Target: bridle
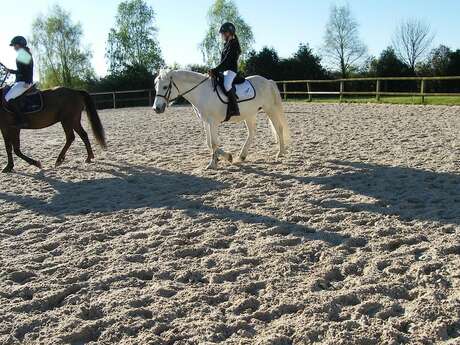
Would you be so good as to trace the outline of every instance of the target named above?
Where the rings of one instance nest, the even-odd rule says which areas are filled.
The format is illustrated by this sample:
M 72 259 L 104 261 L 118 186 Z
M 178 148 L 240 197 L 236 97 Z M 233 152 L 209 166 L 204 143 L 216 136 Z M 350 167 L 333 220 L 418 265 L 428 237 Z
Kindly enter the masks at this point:
M 180 97 L 182 97 L 191 92 L 197 88 L 209 79 L 209 77 L 207 77 L 199 83 L 187 91 L 182 93 L 180 91 L 178 87 L 171 76 L 170 78 L 170 82 L 166 91 L 164 95 L 157 94 L 156 97 L 159 97 L 165 99 L 167 103 L 170 103 L 176 100 Z M 175 98 L 171 99 L 170 98 L 172 91 L 173 87 L 177 90 L 178 94 Z

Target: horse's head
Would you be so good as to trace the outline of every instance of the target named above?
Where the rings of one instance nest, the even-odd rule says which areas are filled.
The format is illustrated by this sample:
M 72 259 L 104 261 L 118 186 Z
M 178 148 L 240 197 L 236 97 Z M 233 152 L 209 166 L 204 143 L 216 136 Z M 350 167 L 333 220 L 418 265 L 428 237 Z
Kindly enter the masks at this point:
M 177 88 L 174 83 L 173 78 L 174 71 L 167 69 L 161 69 L 158 76 L 155 80 L 155 85 L 156 95 L 155 100 L 153 106 L 154 111 L 159 114 L 164 112 L 170 101 L 174 99 L 178 96 L 178 92 Z
M 0 87 L 2 88 L 4 87 L 6 82 L 10 75 L 10 73 L 8 69 L 0 62 Z

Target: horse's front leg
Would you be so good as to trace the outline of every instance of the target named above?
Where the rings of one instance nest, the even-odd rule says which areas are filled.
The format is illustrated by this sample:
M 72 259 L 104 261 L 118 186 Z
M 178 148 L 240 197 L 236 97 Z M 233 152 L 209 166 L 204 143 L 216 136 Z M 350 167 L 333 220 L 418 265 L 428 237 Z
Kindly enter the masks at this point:
M 247 128 L 248 134 L 246 141 L 240 152 L 239 156 L 239 160 L 241 161 L 245 161 L 247 157 L 249 149 L 253 141 L 255 135 L 256 127 L 256 117 L 246 119 L 245 123 Z
M 20 148 L 20 132 L 19 130 L 15 130 L 11 137 L 11 142 L 13 146 L 14 153 L 20 158 L 27 162 L 29 164 L 35 166 L 40 169 L 42 168 L 40 161 L 37 161 L 23 154 Z
M 218 163 L 218 145 L 217 132 L 216 128 L 214 124 L 206 123 L 205 122 L 205 127 L 207 143 L 209 150 L 210 148 L 211 154 L 211 159 L 209 163 L 206 168 L 207 169 L 217 169 Z
M 14 166 L 13 156 L 12 152 L 13 150 L 13 146 L 11 142 L 8 137 L 7 133 L 4 131 L 2 131 L 2 133 L 4 140 L 5 147 L 7 154 L 7 160 L 8 158 L 7 166 L 1 171 L 4 173 L 9 173 L 13 170 Z

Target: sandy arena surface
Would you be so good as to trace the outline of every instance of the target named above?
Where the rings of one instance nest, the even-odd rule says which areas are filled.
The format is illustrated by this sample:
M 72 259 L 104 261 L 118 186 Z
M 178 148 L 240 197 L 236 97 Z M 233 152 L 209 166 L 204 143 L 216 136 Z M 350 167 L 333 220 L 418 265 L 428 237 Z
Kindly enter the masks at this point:
M 264 115 L 260 116 L 256 143 L 246 163 L 234 166 L 222 161 L 218 171 L 203 170 L 209 158 L 200 124 L 189 107 L 174 108 L 160 116 L 145 108 L 100 111 L 110 147 L 106 153 L 96 148 L 96 163 L 86 166 L 84 145 L 76 139 L 62 168 L 52 168 L 65 139 L 60 126 L 23 135 L 23 151 L 42 161 L 45 168 L 41 172 L 16 158 L 16 174 L 0 175 L 0 344 L 264 344 L 277 345 L 304 344 L 460 344 L 460 107 L 291 104 L 285 106 L 294 137 L 289 155 L 281 160 L 274 159 L 276 149 Z M 243 125 L 226 125 L 220 130 L 225 147 L 236 154 L 246 135 Z M 0 164 L 7 164 L 2 150 Z

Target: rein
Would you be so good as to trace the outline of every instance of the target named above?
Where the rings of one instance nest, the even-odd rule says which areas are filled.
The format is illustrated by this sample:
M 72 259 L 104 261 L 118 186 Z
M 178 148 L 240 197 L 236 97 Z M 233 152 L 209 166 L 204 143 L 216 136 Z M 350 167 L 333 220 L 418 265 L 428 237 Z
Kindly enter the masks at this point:
M 164 98 L 167 102 L 168 103 L 172 102 L 176 100 L 180 97 L 182 97 L 191 92 L 200 86 L 210 78 L 208 77 L 207 77 L 199 83 L 187 91 L 182 93 L 180 91 L 178 87 L 174 81 L 171 76 L 169 85 L 167 90 L 165 94 L 163 95 L 158 94 L 155 96 L 162 98 Z M 171 100 L 170 101 L 170 97 L 172 92 L 172 87 L 174 86 L 178 92 L 177 96 Z
M 4 77 L 1 83 L 0 82 L 0 87 L 2 87 L 8 78 L 10 74 L 8 70 L 5 65 L 3 65 L 0 61 L 0 67 L 2 67 L 6 72 Z

